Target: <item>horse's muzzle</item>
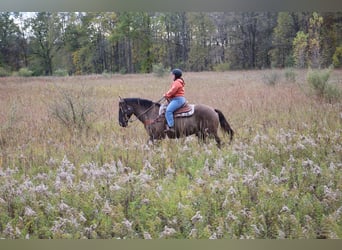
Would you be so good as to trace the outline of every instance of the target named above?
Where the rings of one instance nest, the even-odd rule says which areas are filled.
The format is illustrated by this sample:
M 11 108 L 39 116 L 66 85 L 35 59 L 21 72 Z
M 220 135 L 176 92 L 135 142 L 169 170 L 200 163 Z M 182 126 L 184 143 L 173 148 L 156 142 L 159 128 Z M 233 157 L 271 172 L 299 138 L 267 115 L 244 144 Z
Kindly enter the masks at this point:
M 128 123 L 126 122 L 119 122 L 119 125 L 122 127 L 127 127 Z

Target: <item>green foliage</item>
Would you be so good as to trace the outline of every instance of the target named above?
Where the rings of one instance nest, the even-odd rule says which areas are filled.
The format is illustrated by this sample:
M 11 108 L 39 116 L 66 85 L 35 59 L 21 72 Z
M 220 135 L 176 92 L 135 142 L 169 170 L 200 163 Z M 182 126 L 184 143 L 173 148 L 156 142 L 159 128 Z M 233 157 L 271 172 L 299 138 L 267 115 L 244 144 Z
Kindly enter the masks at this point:
M 322 97 L 320 98 L 324 97 L 325 92 L 327 87 L 329 78 L 331 73 L 331 70 L 329 69 L 325 69 L 327 70 L 309 70 L 307 74 L 307 80 L 310 85 L 315 92 L 317 96 Z
M 321 29 L 323 22 L 323 17 L 319 16 L 315 11 L 309 21 L 308 45 L 309 62 L 309 66 L 312 68 L 319 68 L 321 64 L 321 51 L 320 53 L 321 45 Z
M 286 68 L 285 71 L 285 77 L 288 82 L 294 82 L 296 81 L 296 77 L 297 75 L 293 69 L 294 68 Z
M 336 67 L 337 68 L 342 66 L 342 46 L 338 46 L 340 47 L 337 47 L 333 55 L 333 63 L 334 67 Z
M 273 70 L 269 72 L 265 74 L 264 73 L 263 79 L 265 83 L 266 84 L 272 86 L 277 85 L 275 84 L 279 83 L 281 76 L 279 72 Z
M 292 53 L 292 42 L 295 36 L 294 26 L 293 19 L 290 14 L 291 13 L 285 12 L 279 12 L 277 19 L 277 25 L 274 29 L 272 43 L 274 47 L 269 54 L 271 54 L 272 66 L 277 67 L 281 67 L 288 66 L 288 58 Z
M 54 71 L 53 75 L 56 76 L 65 77 L 63 76 L 68 76 L 68 73 L 66 69 L 58 69 Z
M 27 68 L 22 68 L 18 71 L 18 75 L 22 77 L 29 77 L 33 75 L 33 71 L 32 71 Z
M 329 79 L 332 71 L 332 67 L 328 69 L 322 70 L 310 70 L 307 75 L 307 80 L 314 92 L 319 98 L 323 99 L 328 102 L 331 103 L 339 102 L 341 99 L 342 95 L 342 91 L 340 87 L 339 86 L 329 82 Z
M 230 70 L 230 63 L 219 63 L 221 64 L 217 64 L 213 67 L 214 71 L 223 72 Z
M 0 67 L 0 77 L 4 77 L 9 76 L 11 75 L 9 71 L 2 67 Z
M 170 68 L 167 68 L 165 67 L 160 63 L 156 64 L 153 64 L 152 67 L 152 72 L 153 72 L 155 76 L 159 77 L 163 77 L 166 74 L 170 72 Z
M 7 31 L 0 34 L 0 64 L 10 72 L 16 72 L 23 67 L 29 67 L 35 76 L 42 75 L 54 75 L 56 69 L 61 68 L 66 69 L 68 73 L 77 75 L 92 74 L 101 74 L 105 71 L 120 73 L 124 67 L 126 73 L 153 73 L 153 64 L 160 62 L 166 67 L 176 66 L 188 71 L 224 70 L 218 62 L 229 63 L 229 69 L 248 69 L 278 67 L 308 67 L 317 68 L 339 63 L 339 55 L 336 49 L 341 43 L 341 13 L 291 12 L 216 12 L 212 13 L 198 12 L 69 12 L 52 13 L 48 12 L 37 12 L 27 17 L 22 13 L 2 12 L 0 16 L 0 27 Z M 307 35 L 306 39 L 299 38 L 298 31 Z
M 307 65 L 306 60 L 307 62 L 307 49 L 308 43 L 307 38 L 308 40 L 308 34 L 305 34 L 303 31 L 299 31 L 293 41 L 293 54 L 295 62 L 295 65 L 299 68 L 303 68 Z
M 324 99 L 330 103 L 334 103 L 339 102 L 342 98 L 342 92 L 341 88 L 337 86 L 332 84 L 328 84 L 325 88 L 324 93 Z

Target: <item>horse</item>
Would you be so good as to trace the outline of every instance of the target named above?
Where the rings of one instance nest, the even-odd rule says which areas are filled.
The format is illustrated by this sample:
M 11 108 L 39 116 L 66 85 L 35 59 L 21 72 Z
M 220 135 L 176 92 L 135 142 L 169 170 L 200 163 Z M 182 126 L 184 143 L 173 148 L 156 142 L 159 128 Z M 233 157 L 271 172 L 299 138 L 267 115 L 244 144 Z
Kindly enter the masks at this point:
M 218 134 L 219 123 L 222 130 L 230 135 L 230 142 L 232 141 L 234 133 L 222 112 L 219 110 L 203 104 L 198 104 L 194 105 L 194 110 L 192 116 L 176 117 L 175 115 L 175 132 L 165 132 L 166 123 L 165 116 L 160 114 L 160 108 L 161 106 L 160 99 L 157 103 L 147 99 L 137 98 L 120 98 L 119 103 L 119 125 L 122 127 L 127 127 L 132 115 L 134 114 L 137 120 L 143 123 L 146 130 L 149 136 L 149 141 L 154 142 L 154 141 L 163 139 L 167 137 L 173 139 L 192 135 L 196 135 L 200 141 L 206 142 L 206 137 L 214 137 L 218 147 L 221 148 L 221 140 Z

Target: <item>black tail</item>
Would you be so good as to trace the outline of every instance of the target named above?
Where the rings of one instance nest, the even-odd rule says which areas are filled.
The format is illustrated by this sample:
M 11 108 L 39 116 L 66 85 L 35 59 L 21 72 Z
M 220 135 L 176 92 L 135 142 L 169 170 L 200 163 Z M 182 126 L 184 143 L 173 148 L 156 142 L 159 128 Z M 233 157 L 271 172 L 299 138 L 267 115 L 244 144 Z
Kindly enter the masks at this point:
M 219 117 L 219 120 L 221 128 L 230 135 L 230 140 L 232 140 L 234 135 L 234 132 L 227 121 L 223 114 L 220 110 L 216 109 L 214 110 L 218 113 Z

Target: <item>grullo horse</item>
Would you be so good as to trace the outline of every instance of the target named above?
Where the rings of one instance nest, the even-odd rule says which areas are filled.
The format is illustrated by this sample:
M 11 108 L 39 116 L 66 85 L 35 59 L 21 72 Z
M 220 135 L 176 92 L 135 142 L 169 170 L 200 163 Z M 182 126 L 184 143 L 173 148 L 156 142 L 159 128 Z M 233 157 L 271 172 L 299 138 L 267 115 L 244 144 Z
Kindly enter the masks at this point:
M 150 100 L 138 98 L 120 98 L 119 105 L 119 124 L 123 127 L 127 127 L 131 117 L 134 114 L 139 121 L 143 123 L 151 141 L 164 139 L 167 135 L 170 138 L 178 138 L 188 136 L 195 134 L 200 140 L 205 142 L 207 137 L 214 137 L 219 148 L 221 145 L 221 140 L 218 135 L 218 128 L 220 124 L 222 130 L 226 132 L 230 135 L 230 142 L 233 138 L 234 132 L 221 111 L 208 106 L 201 104 L 194 105 L 194 110 L 192 115 L 188 116 L 178 117 L 175 114 L 175 132 L 165 132 L 166 121 L 164 115 L 160 113 L 161 104 L 158 102 L 154 102 Z

